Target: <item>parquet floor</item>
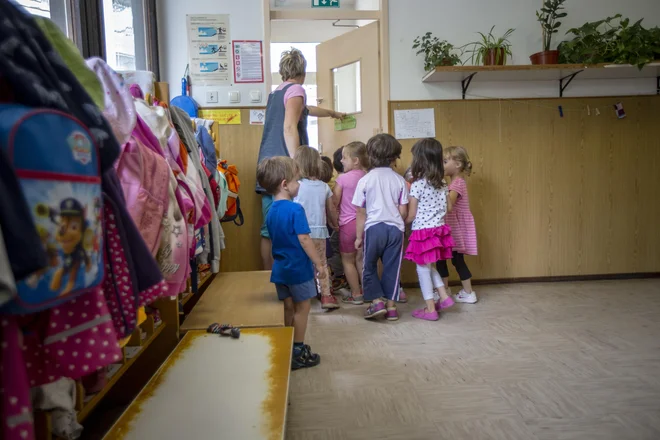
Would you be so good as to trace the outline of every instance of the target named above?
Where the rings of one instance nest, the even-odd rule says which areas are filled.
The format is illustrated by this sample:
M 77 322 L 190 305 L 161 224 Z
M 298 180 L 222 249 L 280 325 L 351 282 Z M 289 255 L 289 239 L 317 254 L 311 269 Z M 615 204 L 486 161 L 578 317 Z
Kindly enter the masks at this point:
M 346 306 L 332 313 L 323 313 L 317 303 L 313 309 L 307 341 L 323 357 L 320 367 L 292 372 L 287 440 L 420 440 L 424 439 L 481 440 L 660 440 L 660 280 L 621 281 L 478 286 L 479 304 L 457 305 L 437 322 L 423 322 L 412 318 L 409 313 L 423 302 L 418 291 L 409 290 L 410 303 L 399 307 L 402 318 L 397 322 L 366 322 L 361 316 L 364 306 Z

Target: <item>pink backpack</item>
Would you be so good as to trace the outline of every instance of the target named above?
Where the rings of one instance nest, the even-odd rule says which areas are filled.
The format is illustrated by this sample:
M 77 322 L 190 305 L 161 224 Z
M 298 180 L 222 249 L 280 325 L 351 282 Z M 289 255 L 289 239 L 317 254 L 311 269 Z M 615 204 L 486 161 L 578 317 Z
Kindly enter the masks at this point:
M 133 136 L 122 148 L 120 156 L 115 165 L 125 195 L 127 209 L 151 252 L 155 256 L 159 250 L 162 221 L 169 204 L 168 191 L 168 176 L 171 171 L 167 165 L 166 161 L 144 146 Z

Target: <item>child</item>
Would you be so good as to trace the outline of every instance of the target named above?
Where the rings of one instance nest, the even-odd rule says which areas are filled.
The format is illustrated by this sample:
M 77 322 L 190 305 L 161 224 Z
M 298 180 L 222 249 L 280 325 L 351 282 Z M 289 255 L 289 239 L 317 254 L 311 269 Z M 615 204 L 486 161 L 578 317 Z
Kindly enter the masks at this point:
M 330 242 L 333 253 L 333 257 L 329 261 L 329 263 L 333 273 L 332 285 L 333 293 L 342 295 L 342 297 L 348 295 L 347 287 L 349 287 L 346 280 L 341 258 L 339 246 L 339 231 L 333 230 L 331 233 Z M 337 177 L 343 173 L 343 166 L 341 162 L 342 157 L 343 147 L 341 147 L 333 153 L 332 165 L 334 169 L 333 176 L 329 185 L 332 191 L 334 189 Z
M 275 284 L 279 300 L 284 302 L 285 326 L 294 326 L 294 343 L 292 361 L 292 370 L 316 366 L 320 363 L 320 356 L 312 352 L 310 347 L 304 344 L 304 340 L 312 298 L 316 295 L 313 264 L 318 268 L 318 279 L 327 279 L 327 272 L 320 260 L 310 234 L 310 230 L 304 210 L 299 204 L 294 204 L 292 200 L 299 192 L 299 173 L 295 161 L 288 157 L 271 157 L 263 160 L 258 166 L 257 177 L 260 186 L 275 198 L 266 219 L 266 223 L 272 242 L 272 254 L 274 262 L 270 281 Z
M 451 182 L 449 186 L 449 211 L 445 222 L 450 226 L 455 245 L 453 249 L 453 256 L 451 260 L 459 275 L 463 289 L 453 297 L 457 302 L 473 304 L 477 302 L 477 297 L 471 286 L 471 273 L 464 260 L 464 255 L 477 255 L 477 240 L 474 219 L 470 210 L 468 193 L 465 178 L 471 174 L 472 166 L 467 151 L 462 147 L 448 147 L 444 153 L 444 169 L 447 176 L 451 178 Z M 437 269 L 442 277 L 446 288 L 448 291 L 448 278 L 449 274 L 446 261 L 442 260 L 437 263 Z
M 334 204 L 339 207 L 339 246 L 345 275 L 350 287 L 351 294 L 343 298 L 343 302 L 356 305 L 364 304 L 364 299 L 360 286 L 360 280 L 362 276 L 363 263 L 362 250 L 355 249 L 357 209 L 352 203 L 358 182 L 364 177 L 369 166 L 366 147 L 363 142 L 353 142 L 343 147 L 342 168 L 344 173 L 337 178 L 334 194 Z
M 424 320 L 435 321 L 439 320 L 438 310 L 452 306 L 455 302 L 447 294 L 441 277 L 434 265 L 438 261 L 452 258 L 452 250 L 453 242 L 450 228 L 445 225 L 445 218 L 448 208 L 447 187 L 444 181 L 443 156 L 442 146 L 437 140 L 429 138 L 418 141 L 412 148 L 413 159 L 411 169 L 413 183 L 410 189 L 409 209 L 406 223 L 412 223 L 412 233 L 409 238 L 409 244 L 404 257 L 416 264 L 420 287 L 427 307 L 412 312 L 413 317 Z M 438 290 L 441 299 L 434 303 L 434 288 Z
M 300 204 L 304 209 L 311 232 L 311 237 L 316 248 L 319 260 L 325 270 L 327 264 L 326 249 L 326 240 L 329 236 L 327 225 L 328 222 L 334 230 L 337 226 L 337 217 L 335 208 L 332 202 L 332 193 L 328 185 L 320 180 L 321 174 L 321 167 L 325 165 L 316 149 L 306 146 L 299 146 L 295 154 L 295 160 L 300 170 L 302 178 L 298 194 L 293 201 Z M 339 307 L 338 302 L 331 293 L 329 279 L 317 279 L 321 296 L 322 309 L 335 309 Z M 320 267 L 316 266 L 317 272 L 321 272 Z
M 408 192 L 405 180 L 390 167 L 400 156 L 403 146 L 390 134 L 380 134 L 371 138 L 367 144 L 367 152 L 372 170 L 358 182 L 352 203 L 357 207 L 356 237 L 355 248 L 360 249 L 364 243 L 363 292 L 366 301 L 374 301 L 364 313 L 364 318 L 369 319 L 385 315 L 388 320 L 394 321 L 400 319 L 394 302 L 399 298 L 399 283 L 405 225 L 404 220 L 407 216 Z M 378 274 L 378 263 L 380 259 L 383 265 L 383 273 L 380 280 Z M 386 298 L 387 304 L 384 304 L 382 298 Z

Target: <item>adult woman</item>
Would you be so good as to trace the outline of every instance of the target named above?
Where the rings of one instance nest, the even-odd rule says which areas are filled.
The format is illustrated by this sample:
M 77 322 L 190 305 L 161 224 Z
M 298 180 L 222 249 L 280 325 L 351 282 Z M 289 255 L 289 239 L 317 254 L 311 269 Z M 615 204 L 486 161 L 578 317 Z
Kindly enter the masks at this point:
M 266 116 L 263 135 L 258 159 L 258 163 L 267 158 L 278 156 L 286 156 L 293 157 L 296 150 L 300 145 L 308 145 L 307 124 L 307 116 L 341 118 L 345 115 L 334 111 L 306 105 L 306 94 L 302 85 L 305 81 L 306 71 L 306 60 L 300 50 L 293 48 L 282 53 L 279 68 L 283 83 L 273 92 L 269 95 L 266 112 Z M 266 216 L 273 200 L 257 182 L 256 192 L 262 195 L 262 209 L 263 221 L 261 231 L 261 254 L 264 270 L 270 270 L 272 266 L 271 241 L 265 224 Z

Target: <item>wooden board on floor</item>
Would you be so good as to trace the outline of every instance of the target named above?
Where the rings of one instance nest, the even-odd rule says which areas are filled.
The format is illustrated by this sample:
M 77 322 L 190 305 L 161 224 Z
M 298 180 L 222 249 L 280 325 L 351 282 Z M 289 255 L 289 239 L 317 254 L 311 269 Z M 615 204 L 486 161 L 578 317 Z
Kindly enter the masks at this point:
M 219 273 L 207 288 L 204 294 L 187 317 L 181 327 L 181 331 L 196 330 L 204 330 L 213 323 L 228 324 L 238 327 L 284 327 L 283 304 L 278 300 L 274 285 L 270 281 L 270 271 L 258 271 L 256 272 L 241 272 Z
M 162 366 L 104 438 L 108 440 L 135 440 L 156 439 L 163 440 L 204 439 L 279 440 L 284 439 L 293 335 L 293 327 L 275 328 L 243 329 L 239 340 L 199 331 L 189 331 Z

